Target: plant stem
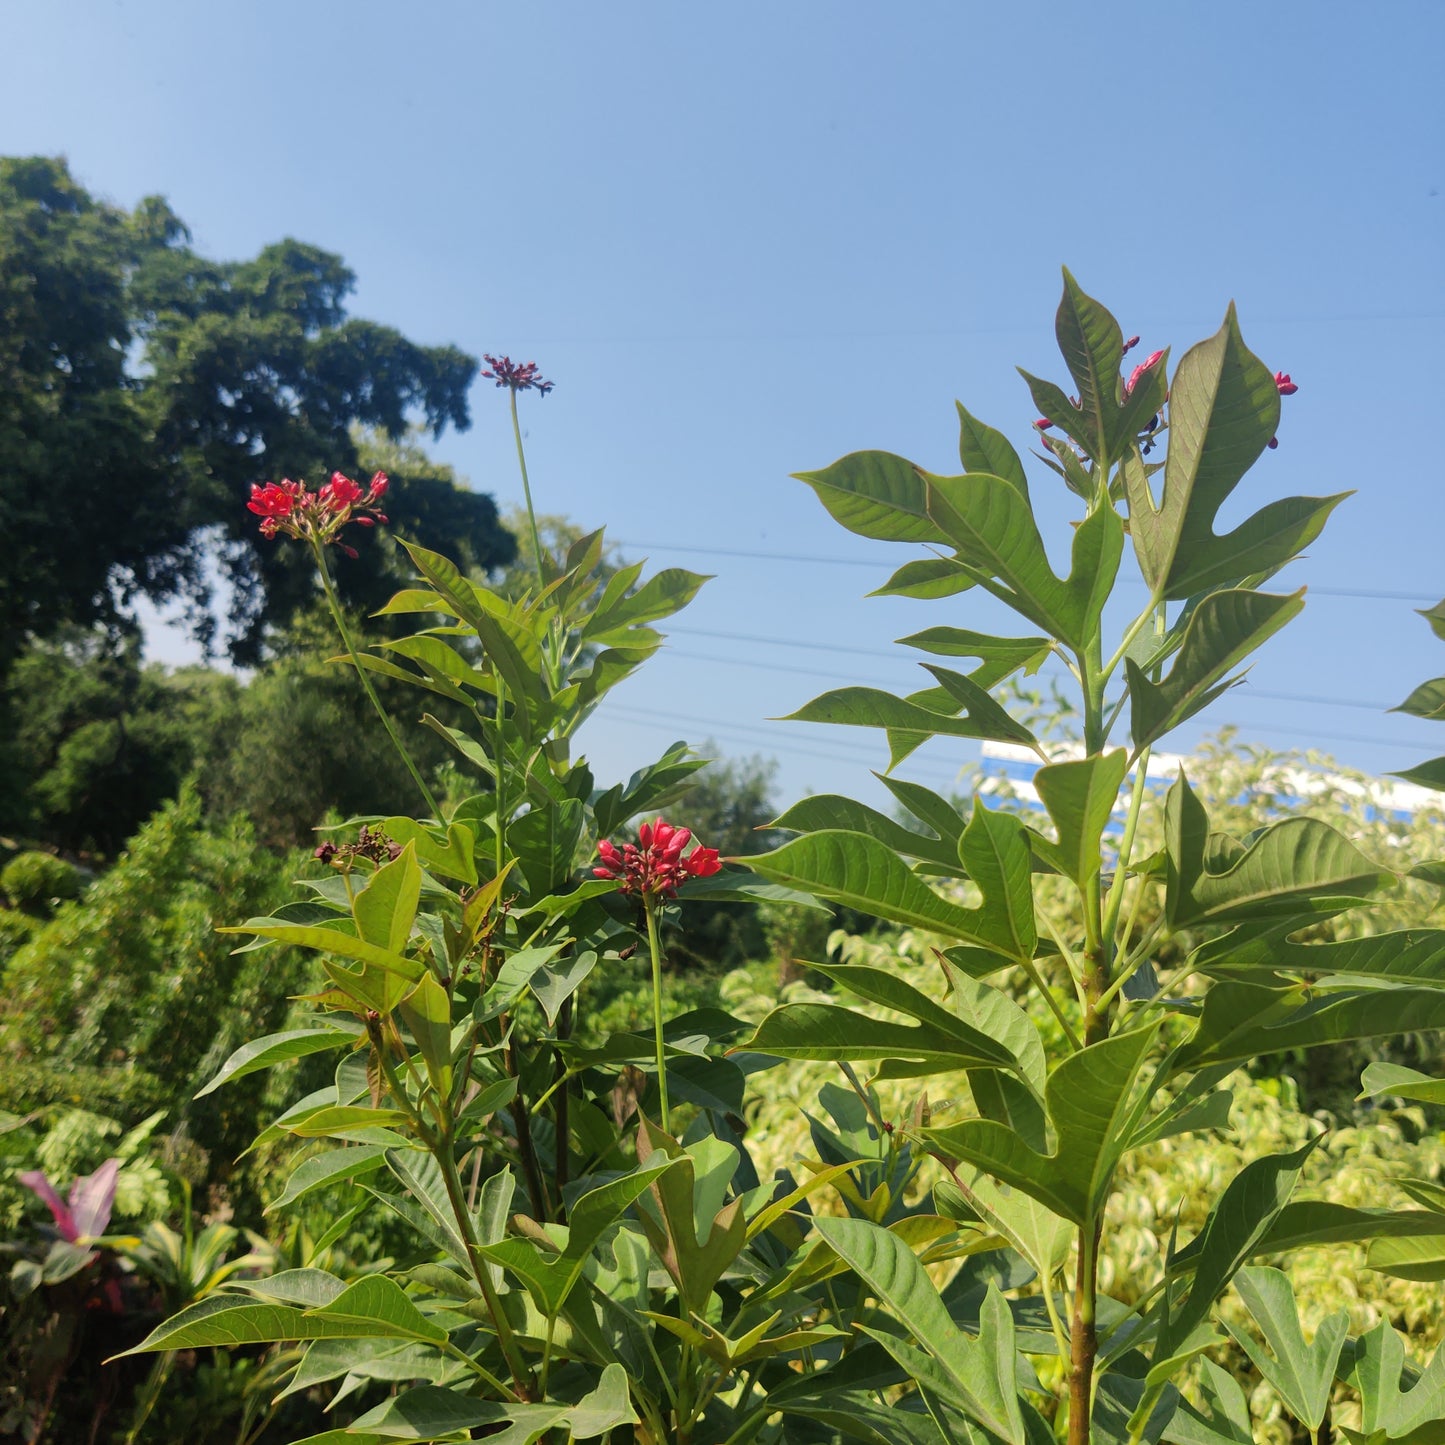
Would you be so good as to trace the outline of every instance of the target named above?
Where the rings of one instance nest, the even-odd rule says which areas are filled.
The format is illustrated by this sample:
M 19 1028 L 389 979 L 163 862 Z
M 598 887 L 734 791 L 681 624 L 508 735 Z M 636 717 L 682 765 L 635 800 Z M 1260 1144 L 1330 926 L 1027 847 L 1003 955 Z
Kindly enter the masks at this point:
M 1076 1051 L 1082 1048 L 1082 1044 L 1078 1036 L 1064 1014 L 1060 1005 L 1032 960 L 1023 960 L 1022 965 L 1033 983 L 1046 1002 L 1072 1046 Z
M 558 1221 L 566 1224 L 567 1214 L 564 1193 L 569 1180 L 570 1147 L 569 1092 L 566 1086 L 566 1069 L 564 1057 L 558 1050 L 554 1068 L 554 1083 L 562 1085 L 554 1107 L 555 1151 L 555 1165 L 554 1176 L 558 1200 Z M 571 1038 L 573 1026 L 573 999 L 570 995 L 561 1005 L 557 1019 L 557 1037 L 560 1042 Z
M 1147 785 L 1147 770 L 1150 748 L 1142 750 L 1135 763 L 1135 776 L 1123 835 L 1115 867 L 1115 876 L 1109 892 L 1103 928 L 1104 939 L 1112 941 L 1116 931 L 1128 869 L 1137 832 Z
M 663 1026 L 662 959 L 656 915 L 656 902 L 652 893 L 644 892 L 643 897 L 652 967 L 653 1004 L 656 1063 L 660 1102 L 660 1120 L 662 1131 L 670 1135 L 668 1092 L 667 1088 Z
M 1070 1399 L 1068 1445 L 1090 1445 L 1094 1363 L 1097 1351 L 1095 1314 L 1097 1279 L 1097 1255 L 1100 1225 L 1090 1222 L 1080 1227 L 1076 1284 L 1071 1333 Z
M 510 392 L 510 410 L 529 523 L 534 556 L 534 562 L 540 590 L 545 590 L 546 585 L 541 544 L 534 505 L 530 487 L 517 404 L 517 392 L 513 388 Z
M 518 1086 L 511 1109 L 516 1128 L 519 1151 L 535 1218 L 542 1224 L 549 1219 L 548 1201 L 531 1132 L 530 1119 L 521 1084 L 521 1074 L 515 1042 L 508 1044 L 508 1058 L 510 1071 Z
M 532 1399 L 535 1393 L 531 1374 L 522 1358 L 510 1325 L 491 1281 L 487 1263 L 481 1254 L 453 1156 L 450 1137 L 440 1140 L 432 1152 L 442 1173 L 447 1194 L 471 1264 L 473 1273 L 498 1336 L 498 1340 L 514 1381 L 523 1399 Z
M 365 691 L 391 742 L 423 796 L 430 817 L 440 820 L 441 811 L 433 794 L 397 733 L 373 686 L 348 627 L 328 569 L 324 549 L 319 543 L 313 543 L 312 547 L 318 566 L 324 594 L 332 617 Z

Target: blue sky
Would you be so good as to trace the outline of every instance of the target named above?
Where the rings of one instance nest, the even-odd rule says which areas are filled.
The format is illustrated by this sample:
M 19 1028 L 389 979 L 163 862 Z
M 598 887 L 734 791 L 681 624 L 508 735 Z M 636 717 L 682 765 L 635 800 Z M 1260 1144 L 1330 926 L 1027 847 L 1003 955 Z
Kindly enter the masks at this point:
M 340 251 L 359 276 L 353 309 L 423 340 L 537 360 L 557 391 L 524 401 L 531 472 L 542 507 L 609 530 L 631 556 L 718 574 L 674 628 L 671 645 L 591 726 L 587 741 L 601 778 L 628 771 L 678 736 L 778 757 L 782 801 L 809 790 L 882 795 L 867 773 L 887 760 L 875 734 L 766 721 L 847 680 L 908 690 L 927 681 L 892 639 L 936 623 L 1009 630 L 1005 618 L 964 596 L 942 605 L 864 599 L 901 558 L 897 550 L 843 533 L 792 474 L 866 446 L 897 451 L 935 470 L 957 470 L 955 398 L 1027 447 L 1033 411 L 1014 365 L 1063 379 L 1051 332 L 1062 262 L 1151 349 L 1184 347 L 1215 329 L 1233 297 L 1250 346 L 1301 386 L 1286 402 L 1281 437 L 1220 517 L 1225 524 L 1277 496 L 1358 491 L 1286 581 L 1311 586 L 1307 610 L 1207 718 L 1277 748 L 1315 746 L 1371 771 L 1407 766 L 1442 748 L 1438 728 L 1381 711 L 1445 666 L 1445 651 L 1411 610 L 1445 595 L 1438 360 L 1445 331 L 1445 5 L 1217 4 L 579 4 L 190 3 L 83 0 L 52 6 L 2 0 L 10 64 L 0 99 L 0 149 L 65 155 L 90 188 L 122 204 L 164 193 L 211 255 L 239 257 L 287 234 Z M 506 506 L 520 497 L 503 394 L 478 383 L 470 432 L 446 435 L 434 450 Z M 968 743 L 932 747 L 902 772 L 943 787 L 977 750 Z M 1039 466 L 1035 488 L 1056 562 L 1067 548 L 1069 503 Z M 155 655 L 179 656 L 178 639 L 156 633 Z

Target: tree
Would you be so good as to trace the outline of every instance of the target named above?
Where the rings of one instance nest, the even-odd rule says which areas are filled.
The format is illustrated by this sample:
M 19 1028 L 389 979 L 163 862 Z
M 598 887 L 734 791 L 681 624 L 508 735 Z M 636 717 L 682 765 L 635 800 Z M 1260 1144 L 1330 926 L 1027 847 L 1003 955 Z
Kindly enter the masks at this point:
M 11 660 L 26 636 L 68 621 L 125 627 L 134 595 L 186 602 L 196 632 L 208 638 L 210 590 L 204 561 L 212 555 L 233 586 L 229 644 L 237 661 L 256 662 L 268 627 L 284 620 L 312 597 L 315 582 L 305 557 L 259 539 L 244 505 L 251 483 L 287 475 L 321 480 L 332 469 L 353 471 L 361 460 L 351 428 L 360 423 L 394 439 L 418 416 L 432 434 L 469 425 L 467 394 L 478 362 L 454 346 L 421 347 L 390 327 L 348 316 L 344 304 L 356 280 L 339 256 L 288 238 L 249 260 L 219 263 L 196 253 L 184 224 L 160 197 L 147 198 L 130 213 L 92 198 L 58 159 L 0 159 L 0 438 L 8 463 L 0 484 L 0 522 L 8 541 L 0 582 L 0 667 Z M 482 568 L 504 565 L 516 550 L 489 498 L 422 474 L 414 487 L 396 488 L 392 524 L 422 544 L 458 546 Z M 342 595 L 366 607 L 396 584 L 392 549 L 371 535 L 336 569 Z
M 169 674 L 160 666 L 142 666 L 138 638 L 114 639 L 101 630 L 69 627 L 48 639 L 35 641 L 14 661 L 0 688 L 0 827 L 65 849 L 113 855 L 150 815 L 176 794 L 185 776 L 199 762 L 224 754 L 240 688 L 233 676 L 197 668 Z

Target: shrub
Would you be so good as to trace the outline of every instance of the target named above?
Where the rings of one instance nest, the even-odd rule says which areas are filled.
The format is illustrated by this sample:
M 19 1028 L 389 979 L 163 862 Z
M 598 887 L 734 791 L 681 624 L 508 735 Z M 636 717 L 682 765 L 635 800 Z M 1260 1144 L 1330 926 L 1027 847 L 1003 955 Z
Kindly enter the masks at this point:
M 80 874 L 70 863 L 54 855 L 38 851 L 26 851 L 12 858 L 0 874 L 0 888 L 16 908 L 47 911 L 50 904 L 77 898 L 82 887 Z

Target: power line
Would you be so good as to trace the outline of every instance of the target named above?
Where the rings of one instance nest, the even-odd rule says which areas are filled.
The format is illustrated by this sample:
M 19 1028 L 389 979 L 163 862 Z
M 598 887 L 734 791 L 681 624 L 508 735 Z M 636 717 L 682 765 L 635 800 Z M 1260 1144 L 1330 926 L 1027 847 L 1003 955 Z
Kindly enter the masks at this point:
M 787 639 L 755 634 L 742 634 L 677 626 L 670 629 L 673 634 L 702 637 L 760 645 L 839 653 L 850 656 L 882 657 L 916 663 L 918 659 L 894 650 L 860 648 L 819 642 L 808 639 Z M 1245 683 L 1237 698 L 1290 702 L 1314 706 L 1324 705 L 1362 709 L 1378 713 L 1391 712 L 1392 704 L 1367 700 L 1263 690 Z M 792 671 L 799 674 L 844 680 L 846 675 L 764 664 L 747 659 L 707 657 L 706 660 L 770 670 Z M 674 655 L 685 656 L 689 655 L 677 650 Z
M 707 547 L 685 544 L 633 541 L 618 541 L 617 546 L 645 550 L 669 551 L 700 555 L 730 557 L 744 559 L 879 568 L 879 560 L 811 554 L 796 554 Z M 1342 588 L 1308 584 L 1310 595 L 1342 599 L 1419 602 L 1431 605 L 1440 600 L 1436 594 L 1423 592 Z M 1125 581 L 1131 585 L 1144 585 L 1141 579 L 1126 576 Z
M 717 344 L 757 345 L 784 342 L 826 342 L 904 338 L 952 338 L 974 336 L 1031 335 L 1039 330 L 1036 322 L 1019 322 L 969 326 L 822 330 L 767 332 L 660 333 L 630 336 L 568 336 L 518 337 L 507 343 L 515 349 L 545 346 L 589 346 Z M 1421 323 L 1445 320 L 1445 313 L 1416 312 L 1382 313 L 1321 314 L 1250 318 L 1253 326 L 1281 326 L 1331 324 Z M 1160 333 L 1178 326 L 1210 324 L 1198 320 L 1156 321 L 1151 329 Z

